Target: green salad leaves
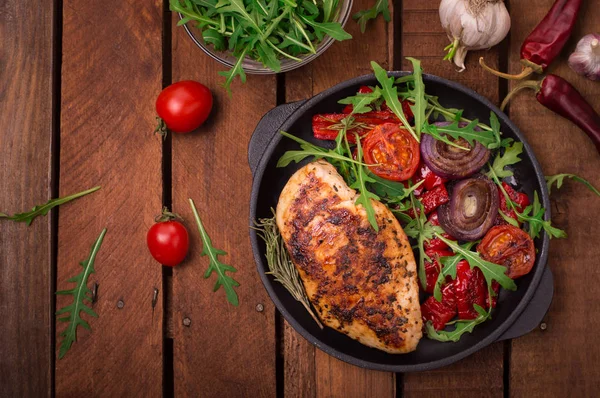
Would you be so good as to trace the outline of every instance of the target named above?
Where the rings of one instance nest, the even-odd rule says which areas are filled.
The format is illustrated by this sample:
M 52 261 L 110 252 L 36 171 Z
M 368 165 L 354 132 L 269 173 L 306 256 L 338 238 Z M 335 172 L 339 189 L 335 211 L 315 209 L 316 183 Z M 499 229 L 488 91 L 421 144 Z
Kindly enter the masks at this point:
M 237 76 L 244 83 L 246 78 L 242 63 L 247 58 L 260 62 L 264 66 L 276 72 L 281 72 L 281 60 L 285 58 L 300 62 L 302 56 L 316 54 L 316 47 L 327 35 L 338 41 L 352 39 L 351 35 L 345 31 L 337 20 L 340 7 L 340 0 L 324 0 L 316 2 L 291 0 L 274 1 L 256 0 L 169 0 L 171 11 L 181 14 L 183 18 L 177 25 L 192 23 L 201 31 L 202 40 L 217 52 L 228 51 L 237 59 L 231 70 L 219 72 L 225 79 L 223 86 L 231 94 L 230 86 Z

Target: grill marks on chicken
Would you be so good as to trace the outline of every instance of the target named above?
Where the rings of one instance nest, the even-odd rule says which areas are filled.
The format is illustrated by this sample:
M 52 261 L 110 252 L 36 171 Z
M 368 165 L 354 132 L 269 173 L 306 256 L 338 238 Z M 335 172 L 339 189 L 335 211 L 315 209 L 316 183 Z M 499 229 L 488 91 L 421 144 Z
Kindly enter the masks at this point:
M 277 209 L 277 223 L 292 259 L 301 276 L 308 296 L 325 324 L 344 333 L 366 345 L 392 353 L 410 352 L 415 349 L 422 334 L 422 327 L 415 262 L 411 247 L 400 225 L 387 207 L 377 201 L 373 202 L 379 229 L 378 234 L 370 225 L 363 207 L 354 205 L 356 192 L 348 187 L 332 165 L 324 161 L 317 161 L 302 168 L 291 177 L 281 194 Z

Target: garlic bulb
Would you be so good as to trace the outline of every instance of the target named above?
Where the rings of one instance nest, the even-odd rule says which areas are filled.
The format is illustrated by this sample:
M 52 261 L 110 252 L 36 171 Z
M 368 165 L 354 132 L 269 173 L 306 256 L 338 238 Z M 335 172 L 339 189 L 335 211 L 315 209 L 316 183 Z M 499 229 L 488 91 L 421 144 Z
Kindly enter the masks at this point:
M 588 34 L 579 41 L 574 52 L 570 56 L 568 60 L 569 66 L 577 73 L 584 76 L 589 79 L 594 81 L 600 79 L 600 34 Z
M 464 62 L 468 50 L 473 50 L 489 48 L 497 44 L 504 39 L 510 30 L 511 22 L 510 17 L 503 0 L 442 0 L 440 5 L 439 12 L 442 25 L 446 31 L 451 44 L 445 48 L 449 51 L 444 59 L 452 60 L 461 72 L 465 69 Z

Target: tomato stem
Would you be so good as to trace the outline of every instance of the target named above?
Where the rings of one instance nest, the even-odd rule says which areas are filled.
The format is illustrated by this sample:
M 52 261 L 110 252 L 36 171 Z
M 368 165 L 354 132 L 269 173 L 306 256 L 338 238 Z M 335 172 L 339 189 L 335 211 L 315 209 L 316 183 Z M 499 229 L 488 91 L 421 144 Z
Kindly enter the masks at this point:
M 170 212 L 166 206 L 165 206 L 162 211 L 162 212 L 159 216 L 155 217 L 155 222 L 164 222 L 173 220 L 177 219 L 183 221 L 183 219 L 180 215 L 176 213 Z
M 154 133 L 159 135 L 161 136 L 163 140 L 165 140 L 167 135 L 168 131 L 166 124 L 163 119 L 157 116 L 156 119 L 157 121 L 157 125 L 154 131 Z

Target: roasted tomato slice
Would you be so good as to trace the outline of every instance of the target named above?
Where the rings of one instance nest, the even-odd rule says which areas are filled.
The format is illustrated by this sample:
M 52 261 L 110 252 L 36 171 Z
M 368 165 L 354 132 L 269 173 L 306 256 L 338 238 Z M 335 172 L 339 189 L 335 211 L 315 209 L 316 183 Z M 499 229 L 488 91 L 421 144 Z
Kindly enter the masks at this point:
M 535 262 L 535 249 L 533 240 L 526 232 L 512 225 L 500 225 L 490 229 L 476 249 L 484 260 L 507 267 L 507 274 L 510 278 L 515 279 L 524 275 L 530 272 Z
M 438 302 L 432 295 L 421 305 L 421 309 L 422 317 L 424 322 L 431 321 L 433 326 L 436 330 L 440 330 L 444 328 L 446 324 L 456 316 L 457 312 L 456 298 L 454 291 L 454 283 L 449 283 L 442 287 L 442 301 Z
M 414 174 L 419 166 L 420 156 L 419 144 L 411 135 L 408 130 L 395 123 L 387 123 L 375 127 L 363 140 L 363 150 L 365 163 L 378 165 L 368 167 L 377 176 L 390 180 L 397 181 L 404 181 L 410 179 Z

